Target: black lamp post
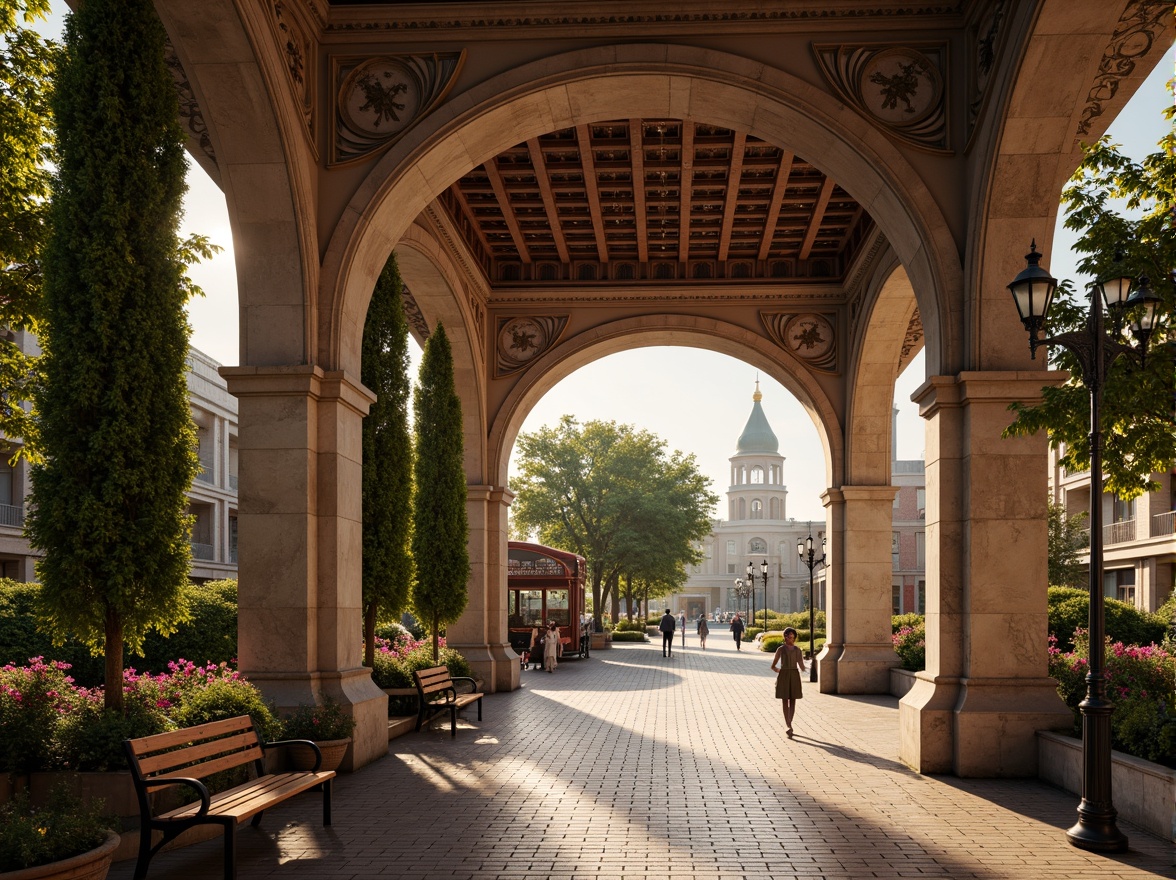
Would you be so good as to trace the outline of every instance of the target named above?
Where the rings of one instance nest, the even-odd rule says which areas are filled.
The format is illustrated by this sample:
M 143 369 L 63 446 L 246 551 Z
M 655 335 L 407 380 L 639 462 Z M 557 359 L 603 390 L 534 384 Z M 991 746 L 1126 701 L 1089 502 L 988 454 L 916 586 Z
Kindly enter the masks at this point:
M 749 588 L 746 582 L 741 578 L 736 578 L 734 582 L 734 591 L 737 598 L 737 612 L 743 610 L 738 606 L 748 599 L 748 592 Z
M 817 669 L 815 663 L 815 614 L 814 591 L 814 572 L 815 568 L 826 563 L 825 538 L 822 539 L 821 550 L 821 556 L 817 559 L 813 546 L 813 539 L 810 533 L 806 541 L 798 541 L 797 548 L 801 564 L 808 568 L 810 575 L 809 606 L 810 652 L 810 682 L 817 682 Z
M 1100 416 L 1103 388 L 1109 368 L 1120 355 L 1127 355 L 1144 364 L 1148 340 L 1153 329 L 1158 298 L 1151 290 L 1146 275 L 1139 278 L 1139 288 L 1132 293 L 1133 279 L 1125 276 L 1091 284 L 1089 317 L 1085 328 L 1039 340 L 1058 282 L 1038 265 L 1041 257 L 1032 243 L 1026 267 L 1008 286 L 1030 338 L 1031 358 L 1039 345 L 1060 345 L 1071 352 L 1080 365 L 1082 380 L 1090 392 L 1090 501 L 1089 630 L 1090 654 L 1085 697 L 1079 705 L 1083 731 L 1083 783 L 1077 823 L 1066 832 L 1071 845 L 1098 852 L 1117 852 L 1127 850 L 1127 839 L 1116 826 L 1117 812 L 1112 804 L 1110 719 L 1114 706 L 1106 698 L 1104 663 L 1103 539 L 1102 512 L 1103 479 Z M 1138 310 L 1130 329 L 1138 344 L 1127 344 L 1122 335 L 1124 312 Z M 1105 331 L 1100 292 L 1111 318 L 1110 333 Z
M 764 612 L 765 612 L 764 630 L 767 630 L 767 591 L 768 563 L 765 558 L 760 566 L 760 574 L 765 592 Z M 752 624 L 755 625 L 754 595 L 756 579 L 753 562 L 749 561 L 747 567 L 747 576 L 748 580 L 751 585 L 752 599 Z

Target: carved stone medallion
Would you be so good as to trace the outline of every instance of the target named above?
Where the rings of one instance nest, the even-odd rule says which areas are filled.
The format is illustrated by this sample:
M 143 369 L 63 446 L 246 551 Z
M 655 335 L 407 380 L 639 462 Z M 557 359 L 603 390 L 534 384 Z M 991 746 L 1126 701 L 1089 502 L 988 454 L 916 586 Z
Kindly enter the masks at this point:
M 763 313 L 761 318 L 775 342 L 794 356 L 816 369 L 827 372 L 835 372 L 837 357 L 836 334 L 831 317 L 815 313 L 792 314 Z
M 567 324 L 568 316 L 523 316 L 498 319 L 496 372 L 497 376 L 504 376 L 522 369 L 529 363 L 552 346 Z

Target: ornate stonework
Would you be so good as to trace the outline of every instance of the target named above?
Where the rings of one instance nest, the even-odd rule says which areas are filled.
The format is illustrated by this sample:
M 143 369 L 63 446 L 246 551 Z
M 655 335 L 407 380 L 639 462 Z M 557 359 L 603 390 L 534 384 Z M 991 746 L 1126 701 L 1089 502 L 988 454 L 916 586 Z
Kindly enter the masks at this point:
M 314 115 L 315 105 L 313 84 L 317 81 L 315 44 L 310 35 L 310 30 L 295 10 L 299 4 L 291 4 L 284 0 L 271 0 L 272 22 L 278 44 L 284 55 L 287 71 L 294 94 L 298 100 L 300 110 L 313 148 L 315 141 L 314 135 L 316 119 Z
M 1076 141 L 1091 134 L 1093 121 L 1102 116 L 1105 103 L 1114 99 L 1122 79 L 1134 71 L 1137 59 L 1147 57 L 1156 34 L 1165 32 L 1165 19 L 1173 16 L 1173 3 L 1169 0 L 1131 0 L 1120 19 L 1110 43 L 1106 49 L 1094 82 L 1090 89 L 1075 135 Z
M 840 97 L 884 130 L 912 144 L 940 152 L 948 152 L 947 105 L 945 75 L 947 68 L 947 44 L 891 46 L 813 44 L 813 49 L 824 76 Z
M 442 101 L 454 84 L 465 57 L 464 52 L 418 55 L 387 55 L 359 58 L 333 58 L 333 93 L 335 126 L 330 162 L 337 164 L 365 156 L 389 146 Z
M 969 30 L 971 49 L 968 65 L 968 107 L 967 130 L 969 140 L 976 126 L 983 109 L 988 93 L 988 86 L 993 68 L 1003 46 L 1003 39 L 1008 29 L 1003 27 L 1008 11 L 1008 0 L 997 0 L 988 4 L 978 21 Z
M 567 325 L 568 316 L 533 316 L 499 317 L 496 336 L 496 376 L 501 377 L 520 371 L 551 347 L 558 339 Z
M 917 353 L 922 348 L 924 335 L 920 312 L 917 307 L 913 313 L 904 336 L 898 369 L 899 374 L 903 371 Z
M 207 126 L 190 82 L 175 50 L 169 38 L 165 48 L 166 62 L 176 87 L 179 104 L 179 114 L 181 122 L 189 137 L 205 156 L 207 160 L 199 163 L 213 179 L 219 183 L 216 154 L 209 135 Z
M 406 285 L 402 287 L 401 298 L 407 322 L 423 343 L 430 335 L 430 331 L 427 323 L 416 301 Z
M 771 338 L 780 346 L 799 359 L 807 363 L 811 368 L 825 372 L 837 372 L 837 343 L 835 327 L 836 315 L 812 312 L 797 314 L 763 312 L 760 317 Z

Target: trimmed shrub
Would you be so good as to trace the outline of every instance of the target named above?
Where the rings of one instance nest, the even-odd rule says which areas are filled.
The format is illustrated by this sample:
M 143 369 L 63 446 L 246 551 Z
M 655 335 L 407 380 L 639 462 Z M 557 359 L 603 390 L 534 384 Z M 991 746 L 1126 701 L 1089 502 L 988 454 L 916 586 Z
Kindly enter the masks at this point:
M 190 584 L 183 588 L 182 594 L 192 616 L 188 622 L 180 624 L 172 635 L 164 637 L 154 630 L 145 637 L 142 660 L 135 659 L 136 666 L 158 672 L 166 671 L 169 662 L 181 657 L 199 665 L 225 663 L 235 660 L 237 653 L 238 583 L 234 578 L 198 584 Z
M 58 662 L 68 664 L 72 678 L 82 685 L 94 686 L 102 683 L 104 676 L 104 658 L 93 656 L 88 648 L 79 641 L 71 640 L 55 647 L 49 635 L 39 630 L 34 606 L 40 593 L 40 584 L 0 579 L 0 665 L 20 666 L 33 657 L 49 657 Z
M 1105 616 L 1105 630 L 1108 640 L 1131 645 L 1147 645 L 1162 642 L 1170 624 L 1163 616 L 1140 611 L 1132 605 L 1108 597 L 1104 600 Z M 1049 634 L 1056 638 L 1059 650 L 1066 652 L 1072 651 L 1076 645 L 1074 635 L 1076 629 L 1085 629 L 1089 622 L 1089 597 L 1087 591 L 1063 587 L 1049 587 L 1048 592 L 1048 610 Z
M 761 650 L 765 652 L 773 653 L 785 642 L 782 635 L 771 634 L 764 637 L 761 641 Z
M 892 635 L 892 641 L 900 662 L 900 667 L 910 671 L 922 671 L 925 667 L 925 624 L 921 620 L 914 626 L 904 626 Z
M 265 701 L 257 689 L 244 680 L 219 679 L 184 695 L 181 703 L 172 714 L 172 719 L 178 727 L 187 727 L 248 714 L 252 718 L 263 741 L 279 740 L 281 736 L 281 724 L 273 710 Z
M 412 672 L 434 666 L 431 643 L 411 639 L 406 642 L 383 644 L 378 639 L 374 659 L 372 677 L 377 686 L 383 688 L 414 688 Z M 449 669 L 451 677 L 472 677 L 472 670 L 465 658 L 458 652 L 445 646 L 442 639 L 440 663 Z
M 613 632 L 612 639 L 615 642 L 644 642 L 649 641 L 644 631 L 622 630 L 619 628 Z
M 913 628 L 925 622 L 925 615 L 914 613 L 907 613 L 892 616 L 892 634 L 897 632 L 904 627 L 908 627 Z
M 633 620 L 623 619 L 618 621 L 614 628 L 614 633 L 629 632 L 634 632 L 645 633 L 645 625 L 639 620 Z

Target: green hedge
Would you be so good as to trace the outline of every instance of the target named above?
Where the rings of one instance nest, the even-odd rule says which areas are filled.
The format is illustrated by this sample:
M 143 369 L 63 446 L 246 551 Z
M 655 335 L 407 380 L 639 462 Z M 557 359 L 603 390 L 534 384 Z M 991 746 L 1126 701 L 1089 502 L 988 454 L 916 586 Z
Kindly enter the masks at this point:
M 1120 642 L 1130 645 L 1146 645 L 1162 642 L 1171 623 L 1162 615 L 1140 611 L 1132 605 L 1108 597 L 1104 601 L 1106 634 L 1111 642 Z M 1089 597 L 1086 590 L 1063 587 L 1049 587 L 1048 592 L 1048 620 L 1049 634 L 1057 639 L 1057 648 L 1064 652 L 1072 651 L 1075 645 L 1074 632 L 1076 628 L 1087 629 L 1089 619 Z
M 626 631 L 618 629 L 612 633 L 612 640 L 615 642 L 646 642 L 648 639 L 644 631 Z

